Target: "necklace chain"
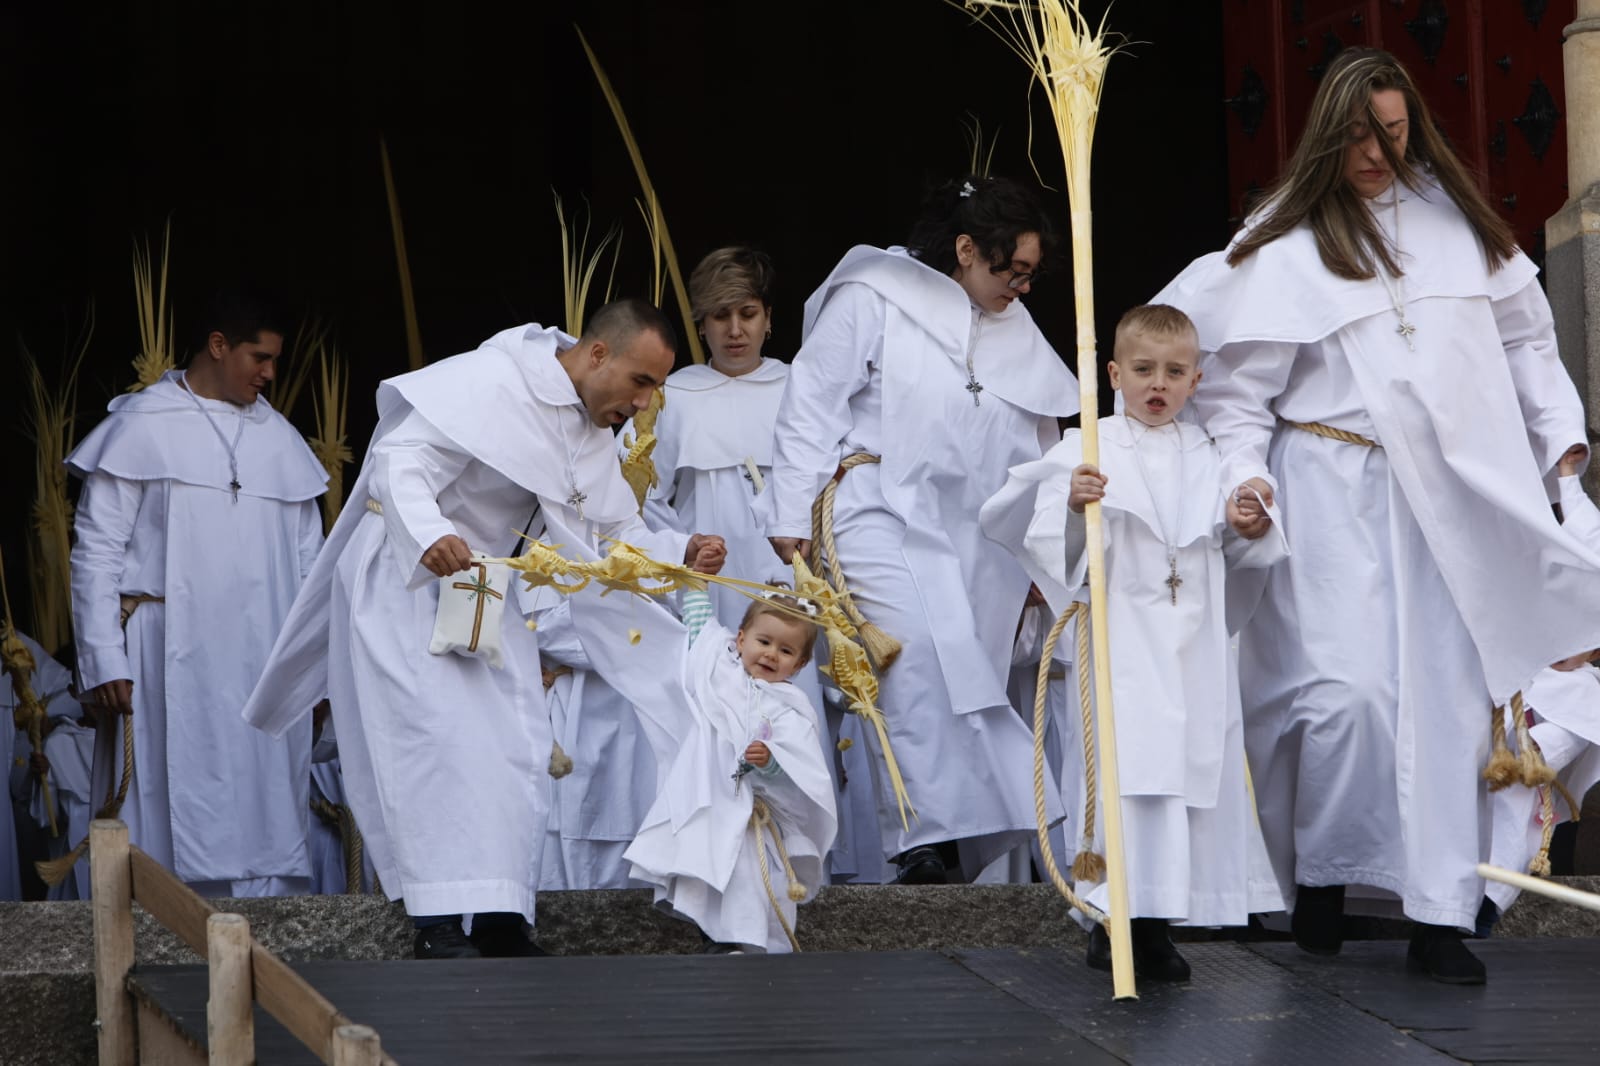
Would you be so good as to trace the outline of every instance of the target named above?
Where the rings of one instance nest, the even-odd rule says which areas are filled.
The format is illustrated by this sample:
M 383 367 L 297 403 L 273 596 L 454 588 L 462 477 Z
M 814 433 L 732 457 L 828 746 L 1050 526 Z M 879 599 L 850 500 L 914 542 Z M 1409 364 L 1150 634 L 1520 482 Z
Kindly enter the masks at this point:
M 1134 420 L 1124 411 L 1124 419 L 1128 426 L 1133 445 L 1132 449 L 1141 480 L 1150 499 L 1159 534 L 1166 550 L 1169 574 L 1164 583 L 1169 588 L 1171 604 L 1177 605 L 1177 593 L 1183 582 L 1177 567 L 1177 538 L 1182 535 L 1182 521 L 1184 514 L 1184 465 L 1185 459 L 1181 433 L 1174 423 L 1170 423 L 1177 431 L 1178 470 L 1179 492 L 1173 533 L 1169 535 L 1153 481 L 1150 477 L 1140 449 L 1141 442 L 1157 427 L 1145 426 L 1143 434 L 1134 430 Z
M 239 408 L 239 422 L 232 444 L 228 441 L 218 425 L 199 397 L 188 384 L 186 369 L 180 376 L 183 388 L 224 446 L 227 452 L 231 478 L 229 486 L 234 502 L 238 501 L 238 494 L 241 486 L 238 475 L 237 447 L 241 439 L 245 421 L 245 408 Z
M 566 454 L 567 471 L 571 493 L 565 502 L 575 510 L 580 521 L 585 519 L 583 505 L 589 497 L 578 487 L 576 475 L 576 456 L 571 447 L 564 421 L 565 408 L 559 408 L 556 414 L 556 420 Z
M 1406 312 L 1405 279 L 1403 273 L 1395 277 L 1392 283 L 1383 265 L 1379 263 L 1376 271 L 1385 288 L 1399 321 L 1395 332 L 1405 340 L 1409 349 L 1414 351 L 1413 335 L 1417 328 L 1408 319 Z M 1394 195 L 1392 203 L 1394 226 L 1394 246 L 1397 261 L 1402 254 L 1401 243 L 1401 219 L 1399 209 L 1400 195 L 1398 182 L 1393 182 Z

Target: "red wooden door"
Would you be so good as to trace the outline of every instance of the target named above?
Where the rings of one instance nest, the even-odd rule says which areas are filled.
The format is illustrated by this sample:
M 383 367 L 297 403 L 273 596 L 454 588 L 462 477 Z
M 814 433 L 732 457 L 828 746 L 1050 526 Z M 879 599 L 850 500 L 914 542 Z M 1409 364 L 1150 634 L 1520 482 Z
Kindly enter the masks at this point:
M 1576 16 L 1572 0 L 1223 0 L 1231 217 L 1241 218 L 1252 195 L 1271 184 L 1296 142 L 1311 98 L 1326 63 L 1344 46 L 1369 45 L 1388 49 L 1409 69 L 1446 135 L 1515 229 L 1520 243 L 1536 260 L 1543 261 L 1543 224 L 1567 199 L 1561 32 Z

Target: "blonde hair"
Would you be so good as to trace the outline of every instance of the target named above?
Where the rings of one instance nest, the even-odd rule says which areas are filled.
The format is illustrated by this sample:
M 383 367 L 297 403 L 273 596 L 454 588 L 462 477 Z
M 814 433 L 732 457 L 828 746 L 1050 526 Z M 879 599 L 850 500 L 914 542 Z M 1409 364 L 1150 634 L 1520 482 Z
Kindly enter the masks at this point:
M 1479 238 L 1492 271 L 1500 268 L 1517 250 L 1511 230 L 1482 196 L 1472 175 L 1453 153 L 1407 71 L 1389 53 L 1369 47 L 1343 50 L 1329 65 L 1312 102 L 1304 132 L 1280 179 L 1266 195 L 1261 217 L 1227 254 L 1228 265 L 1235 266 L 1262 247 L 1308 220 L 1325 267 L 1340 278 L 1363 279 L 1374 277 L 1378 262 L 1396 277 L 1403 272 L 1371 213 L 1344 177 L 1344 165 L 1354 126 L 1363 124 L 1380 134 L 1376 140 L 1399 181 L 1418 190 L 1430 175 L 1456 203 Z M 1405 98 L 1410 134 L 1404 155 L 1399 154 L 1390 138 L 1382 135 L 1382 124 L 1372 105 L 1373 93 L 1397 89 Z
M 1160 304 L 1148 304 L 1134 307 L 1123 315 L 1115 328 L 1112 359 L 1117 358 L 1125 340 L 1134 336 L 1149 335 L 1166 338 L 1186 335 L 1198 341 L 1197 329 L 1191 319 L 1181 310 L 1170 305 Z
M 798 598 L 790 596 L 772 595 L 769 599 L 753 600 L 749 605 L 739 625 L 739 631 L 747 630 L 759 617 L 772 617 L 781 619 L 804 627 L 801 652 L 805 660 L 810 661 L 819 631 L 816 623 L 805 619 L 806 611 Z
M 733 307 L 752 297 L 759 299 L 764 307 L 770 308 L 775 273 L 770 259 L 764 252 L 745 246 L 730 246 L 715 250 L 704 257 L 691 274 L 688 286 L 693 320 L 697 323 L 723 309 Z

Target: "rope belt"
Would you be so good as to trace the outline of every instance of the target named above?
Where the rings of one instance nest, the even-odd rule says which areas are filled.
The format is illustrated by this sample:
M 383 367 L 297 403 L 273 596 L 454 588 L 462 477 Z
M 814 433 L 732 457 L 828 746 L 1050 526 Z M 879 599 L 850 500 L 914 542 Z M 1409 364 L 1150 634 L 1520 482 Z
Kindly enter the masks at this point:
M 1382 445 L 1377 441 L 1363 435 L 1318 422 L 1299 422 L 1280 418 L 1282 425 L 1328 439 L 1369 448 L 1377 448 L 1381 449 Z
M 560 779 L 570 774 L 573 768 L 573 762 L 557 740 L 553 740 L 547 771 L 552 779 Z M 567 665 L 541 666 L 542 684 L 547 693 L 559 678 L 573 675 L 573 669 Z
M 825 556 L 830 581 L 848 618 L 860 634 L 862 644 L 880 674 L 891 666 L 902 650 L 899 642 L 866 619 L 854 601 L 846 582 L 836 545 L 834 530 L 834 504 L 838 485 L 847 472 L 859 466 L 880 463 L 881 457 L 863 452 L 845 457 L 832 477 L 812 505 L 812 562 L 815 569 L 819 550 Z
M 764 836 L 769 833 L 777 850 L 788 880 L 787 895 L 796 903 L 805 897 L 806 890 L 796 877 L 781 834 L 768 806 L 763 799 L 755 798 L 749 823 L 754 832 L 761 875 L 771 907 L 793 950 L 798 953 L 801 949 L 793 929 L 785 916 L 772 884 Z
M 94 815 L 95 819 L 114 819 L 118 817 L 130 787 L 135 767 L 135 755 L 132 715 L 119 715 L 122 727 L 123 765 L 120 781 L 114 792 L 109 794 L 104 804 Z M 60 858 L 36 862 L 35 867 L 41 879 L 48 885 L 54 886 L 65 880 L 76 863 L 89 850 L 89 838 L 87 836 L 68 853 Z
M 313 798 L 310 802 L 311 809 L 323 822 L 337 829 L 341 839 L 347 884 L 346 894 L 360 894 L 364 860 L 364 842 L 355 822 L 353 814 L 347 805 L 333 803 L 325 799 Z
M 372 498 L 368 498 L 365 503 L 366 509 L 370 512 L 381 516 L 384 512 L 380 502 Z

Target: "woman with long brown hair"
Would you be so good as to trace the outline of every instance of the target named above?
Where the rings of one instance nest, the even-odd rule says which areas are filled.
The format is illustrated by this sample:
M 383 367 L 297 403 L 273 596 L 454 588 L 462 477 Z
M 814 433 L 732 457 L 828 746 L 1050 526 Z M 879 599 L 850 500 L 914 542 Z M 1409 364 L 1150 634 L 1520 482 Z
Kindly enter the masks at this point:
M 1508 703 L 1538 669 L 1600 642 L 1600 559 L 1562 532 L 1552 515 L 1546 490 L 1563 455 L 1587 458 L 1582 405 L 1558 358 L 1549 309 L 1529 262 L 1444 139 L 1407 72 L 1387 52 L 1353 48 L 1333 60 L 1317 92 L 1303 137 L 1278 184 L 1226 251 L 1198 260 L 1158 298 L 1184 308 L 1196 320 L 1207 359 L 1194 408 L 1222 449 L 1230 486 L 1252 481 L 1269 503 L 1276 493 L 1292 557 L 1270 570 L 1241 634 L 1240 667 L 1249 751 L 1261 821 L 1302 949 L 1327 956 L 1340 950 L 1343 913 L 1401 909 L 1415 924 L 1408 957 L 1411 967 L 1448 983 L 1481 984 L 1485 969 L 1463 944 L 1484 895 L 1474 864 L 1488 857 L 1489 807 L 1481 770 L 1489 753 L 1493 707 Z

